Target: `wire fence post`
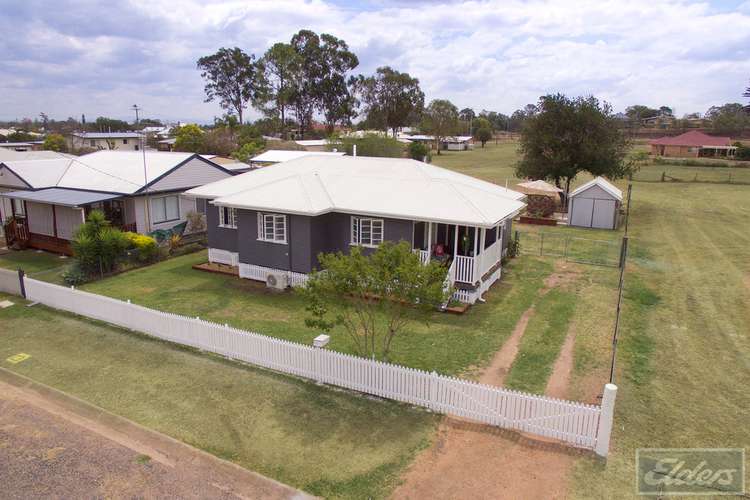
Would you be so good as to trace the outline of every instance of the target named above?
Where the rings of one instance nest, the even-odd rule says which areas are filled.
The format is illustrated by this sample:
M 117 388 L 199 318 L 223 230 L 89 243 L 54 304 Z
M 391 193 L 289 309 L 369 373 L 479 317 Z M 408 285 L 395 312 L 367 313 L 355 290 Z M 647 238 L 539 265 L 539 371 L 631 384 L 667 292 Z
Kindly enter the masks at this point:
M 612 354 L 609 380 L 612 385 L 614 382 L 614 378 L 617 348 L 619 329 L 621 308 L 624 284 L 624 274 L 626 265 L 628 242 L 628 238 L 624 236 L 621 248 L 620 271 L 618 290 L 618 296 L 616 308 L 616 313 L 612 344 Z
M 544 232 L 542 231 L 540 231 L 540 248 L 539 255 L 542 256 L 543 256 L 543 252 L 544 236 Z

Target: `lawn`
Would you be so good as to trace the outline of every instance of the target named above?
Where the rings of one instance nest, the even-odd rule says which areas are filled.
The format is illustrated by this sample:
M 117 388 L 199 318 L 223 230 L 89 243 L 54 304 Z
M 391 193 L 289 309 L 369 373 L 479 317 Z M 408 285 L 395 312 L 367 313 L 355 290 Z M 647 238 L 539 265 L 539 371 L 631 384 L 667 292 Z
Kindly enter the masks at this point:
M 202 252 L 176 258 L 86 285 L 82 288 L 88 291 L 127 300 L 156 309 L 203 318 L 280 338 L 308 344 L 320 333 L 305 326 L 305 301 L 292 290 L 281 294 L 270 291 L 261 283 L 192 269 L 190 265 L 207 261 L 206 252 Z M 532 303 L 544 279 L 551 271 L 551 263 L 532 258 L 513 260 L 504 271 L 503 281 L 495 285 L 486 296 L 487 304 L 478 304 L 461 316 L 437 312 L 431 315 L 428 324 L 412 323 L 393 342 L 390 361 L 416 368 L 444 373 L 469 375 L 472 370 L 488 360 L 510 334 L 521 315 Z M 342 329 L 332 331 L 330 349 L 355 354 L 353 342 Z
M 20 251 L 11 251 L 4 254 L 0 254 L 0 268 L 10 269 L 14 270 L 19 269 L 23 269 L 28 275 L 43 274 L 48 274 L 58 270 L 69 262 L 67 259 L 63 258 L 58 255 L 46 252 L 33 250 L 22 250 Z
M 0 311 L 0 365 L 84 399 L 113 412 L 270 477 L 327 498 L 383 498 L 395 486 L 401 472 L 416 452 L 428 443 L 437 420 L 434 415 L 403 405 L 360 396 L 227 361 L 219 357 L 200 353 L 38 305 L 28 309 L 19 298 L 0 295 L 0 300 L 10 299 L 18 304 Z M 12 365 L 5 359 L 19 353 L 30 354 L 30 359 Z

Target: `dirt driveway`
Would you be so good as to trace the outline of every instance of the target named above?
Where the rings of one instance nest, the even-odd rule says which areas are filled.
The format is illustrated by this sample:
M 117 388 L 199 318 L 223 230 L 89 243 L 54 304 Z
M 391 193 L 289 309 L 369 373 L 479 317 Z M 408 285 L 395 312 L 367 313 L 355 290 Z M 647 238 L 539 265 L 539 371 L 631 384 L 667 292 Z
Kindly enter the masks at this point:
M 576 459 L 589 453 L 559 443 L 526 436 L 518 433 L 445 416 L 439 426 L 437 438 L 431 447 L 420 454 L 404 477 L 404 482 L 393 494 L 394 499 L 516 499 L 561 499 L 567 497 L 569 473 Z M 521 317 L 512 333 L 479 378 L 482 383 L 501 386 L 518 352 L 520 342 L 536 308 L 533 304 Z M 566 340 L 552 374 L 546 393 L 559 397 L 564 395 L 572 366 L 572 352 L 574 337 L 571 332 Z M 579 277 L 575 267 L 558 264 L 554 272 L 546 281 L 539 293 L 540 298 L 553 288 L 569 286 Z
M 60 393 L 37 392 L 29 386 L 11 385 L 0 380 L 0 498 L 221 498 L 228 499 L 245 498 L 262 499 L 312 498 L 305 494 L 277 482 L 218 459 L 201 451 L 94 408 L 74 398 L 68 400 Z

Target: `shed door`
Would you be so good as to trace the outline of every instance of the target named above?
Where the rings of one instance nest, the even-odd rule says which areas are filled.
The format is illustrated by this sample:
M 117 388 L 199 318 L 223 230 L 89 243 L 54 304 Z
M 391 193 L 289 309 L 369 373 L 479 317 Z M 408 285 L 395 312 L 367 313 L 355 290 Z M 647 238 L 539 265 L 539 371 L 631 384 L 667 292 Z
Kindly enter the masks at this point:
M 582 198 L 576 197 L 573 203 L 573 209 L 570 218 L 570 225 L 582 227 L 592 227 L 592 215 L 594 203 L 593 199 Z
M 616 202 L 613 200 L 594 199 L 592 222 L 591 227 L 603 229 L 613 229 L 614 221 L 614 217 L 616 206 Z

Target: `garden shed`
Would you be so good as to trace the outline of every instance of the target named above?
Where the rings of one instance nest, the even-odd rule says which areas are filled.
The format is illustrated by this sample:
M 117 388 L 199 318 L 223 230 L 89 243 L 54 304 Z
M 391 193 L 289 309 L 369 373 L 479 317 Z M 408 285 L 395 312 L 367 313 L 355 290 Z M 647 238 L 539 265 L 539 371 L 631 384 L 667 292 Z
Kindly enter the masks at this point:
M 573 226 L 603 229 L 616 229 L 618 225 L 620 208 L 622 201 L 622 191 L 602 177 L 597 177 L 576 189 L 569 194 L 569 225 Z

